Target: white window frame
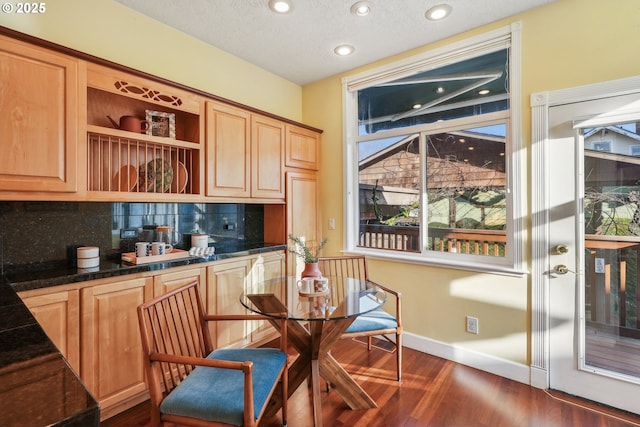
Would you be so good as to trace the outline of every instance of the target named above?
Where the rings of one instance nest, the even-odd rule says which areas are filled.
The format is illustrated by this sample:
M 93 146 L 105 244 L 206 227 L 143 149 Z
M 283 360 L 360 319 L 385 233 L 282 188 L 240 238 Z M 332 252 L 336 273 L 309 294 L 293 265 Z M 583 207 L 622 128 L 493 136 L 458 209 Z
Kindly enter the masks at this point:
M 519 275 L 526 274 L 523 264 L 524 245 L 523 240 L 523 197 L 513 197 L 526 194 L 523 184 L 522 176 L 525 172 L 522 168 L 521 92 L 521 72 L 520 23 L 514 23 L 508 26 L 391 64 L 343 78 L 342 82 L 343 96 L 343 137 L 345 142 L 343 146 L 344 193 L 346 197 L 344 208 L 344 226 L 343 246 L 346 253 L 361 254 L 369 257 L 387 259 L 475 271 Z M 359 232 L 358 179 L 357 141 L 364 139 L 358 135 L 357 116 L 357 91 L 379 83 L 397 79 L 422 71 L 435 68 L 506 48 L 510 48 L 509 73 L 510 77 L 509 116 L 506 120 L 509 128 L 508 142 L 505 154 L 509 158 L 507 173 L 507 196 L 510 200 L 507 205 L 507 255 L 503 257 L 441 253 L 423 250 L 417 253 L 359 247 L 357 237 Z M 456 120 L 427 125 L 429 132 L 448 130 Z M 398 134 L 411 133 L 414 128 L 397 129 Z

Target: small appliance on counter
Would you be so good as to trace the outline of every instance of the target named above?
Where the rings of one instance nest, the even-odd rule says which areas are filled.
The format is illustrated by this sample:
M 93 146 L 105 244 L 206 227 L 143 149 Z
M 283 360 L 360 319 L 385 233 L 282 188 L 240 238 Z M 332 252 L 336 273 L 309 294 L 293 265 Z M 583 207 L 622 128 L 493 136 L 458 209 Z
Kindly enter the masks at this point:
M 202 248 L 207 248 L 209 245 L 209 234 L 198 233 L 196 234 L 192 234 L 191 237 L 191 247 Z
M 77 265 L 78 269 L 86 269 L 99 267 L 100 261 L 99 251 L 99 247 L 93 246 L 87 246 L 83 247 L 78 247 L 76 251 L 77 253 Z

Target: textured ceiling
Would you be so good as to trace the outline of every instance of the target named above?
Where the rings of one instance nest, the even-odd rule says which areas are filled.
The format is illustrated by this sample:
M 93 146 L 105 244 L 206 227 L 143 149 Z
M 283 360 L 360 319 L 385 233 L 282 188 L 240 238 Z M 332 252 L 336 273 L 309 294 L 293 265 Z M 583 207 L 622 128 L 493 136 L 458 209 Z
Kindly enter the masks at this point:
M 368 0 L 373 6 L 372 13 L 365 17 L 358 17 L 350 13 L 350 7 L 357 0 L 293 0 L 293 10 L 283 15 L 273 13 L 268 7 L 268 0 L 115 0 L 119 3 L 234 55 L 297 84 L 304 85 L 456 34 L 555 1 L 547 0 Z M 443 21 L 435 22 L 425 19 L 425 11 L 438 3 L 449 3 L 453 8 L 451 15 Z M 355 52 L 350 57 L 338 57 L 332 52 L 335 46 L 346 43 L 355 47 Z

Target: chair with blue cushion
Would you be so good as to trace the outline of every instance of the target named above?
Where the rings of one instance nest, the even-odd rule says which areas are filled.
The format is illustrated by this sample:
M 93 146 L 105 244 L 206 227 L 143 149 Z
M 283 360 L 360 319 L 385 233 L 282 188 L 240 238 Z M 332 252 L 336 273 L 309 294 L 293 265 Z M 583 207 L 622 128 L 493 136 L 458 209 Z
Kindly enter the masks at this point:
M 204 312 L 197 281 L 169 292 L 138 307 L 138 316 L 145 359 L 145 366 L 150 394 L 151 414 L 151 425 L 156 426 L 168 423 L 197 426 L 219 426 L 223 425 L 246 426 L 257 426 L 274 391 L 280 385 L 282 393 L 282 425 L 286 425 L 287 382 L 286 323 L 282 328 L 280 348 L 213 349 L 212 341 L 207 324 L 212 321 L 241 321 L 265 317 L 249 315 L 209 315 Z
M 397 372 L 397 380 L 401 381 L 402 363 L 402 335 L 401 312 L 401 293 L 382 285 L 375 283 L 396 301 L 391 313 L 380 308 L 359 316 L 355 320 L 341 337 L 348 338 L 367 337 L 367 349 L 372 350 L 372 337 L 377 336 L 381 337 L 393 345 L 396 352 Z M 369 280 L 366 258 L 362 256 L 340 256 L 338 257 L 319 257 L 318 261 L 320 270 L 325 277 L 335 276 L 350 277 L 362 280 Z M 388 335 L 395 335 L 395 341 L 391 340 Z

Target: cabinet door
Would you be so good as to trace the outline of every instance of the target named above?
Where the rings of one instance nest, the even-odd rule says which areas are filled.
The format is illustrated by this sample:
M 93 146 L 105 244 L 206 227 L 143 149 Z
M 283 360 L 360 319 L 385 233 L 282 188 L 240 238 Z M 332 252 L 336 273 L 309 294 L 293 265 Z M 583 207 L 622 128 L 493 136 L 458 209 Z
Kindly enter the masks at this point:
M 199 283 L 199 290 L 201 294 L 201 298 L 205 301 L 205 295 L 206 289 L 204 285 L 206 282 L 206 270 L 203 268 L 196 268 L 180 271 L 161 274 L 154 277 L 154 297 L 157 297 L 186 284 L 191 283 L 195 281 Z
M 206 113 L 207 132 L 206 193 L 209 196 L 242 197 L 250 197 L 250 143 L 251 121 L 249 112 L 223 104 L 208 101 Z
M 93 395 L 99 402 L 101 409 L 101 419 L 105 419 L 122 409 L 119 405 L 133 405 L 148 397 L 144 374 L 143 355 L 137 315 L 137 306 L 152 298 L 153 286 L 153 278 L 137 278 L 85 288 L 81 290 L 81 307 L 82 317 L 81 340 L 81 377 Z
M 299 237 L 311 245 L 315 245 L 320 243 L 320 224 L 319 209 L 317 209 L 319 189 L 317 174 L 312 172 L 305 173 L 301 172 L 287 172 L 287 189 L 286 193 L 287 205 L 287 235 L 291 234 Z M 288 271 L 289 275 L 298 275 L 304 268 L 304 264 L 299 257 L 290 256 L 289 259 Z
M 207 287 L 206 312 L 214 314 L 246 314 L 247 310 L 240 304 L 240 297 L 247 285 L 251 283 L 251 258 L 241 258 L 215 262 L 212 266 L 208 267 L 207 276 Z M 218 348 L 231 346 L 235 347 L 247 345 L 250 339 L 249 322 L 239 321 L 223 321 L 210 324 L 214 347 Z
M 292 125 L 286 125 L 286 166 L 291 167 L 313 170 L 318 170 L 319 166 L 319 154 L 320 134 L 311 130 Z
M 79 323 L 79 293 L 77 289 L 67 291 L 55 291 L 45 294 L 30 296 L 30 291 L 19 294 L 25 304 L 52 341 L 64 356 L 75 371 L 80 373 Z
M 0 158 L 0 187 L 4 190 L 58 192 L 77 192 L 77 177 L 78 119 L 80 115 L 79 100 L 79 61 L 69 57 L 0 36 L 0 112 L 0 144 L 2 151 Z
M 256 256 L 252 264 L 251 275 L 252 273 L 252 292 L 261 293 L 260 284 L 268 280 L 280 278 L 286 275 L 286 257 L 284 252 L 268 252 Z M 251 336 L 251 342 L 254 344 L 263 340 L 269 340 L 279 336 L 278 332 L 272 327 L 268 321 L 252 321 L 250 326 Z M 284 302 L 285 295 L 276 295 Z
M 270 118 L 254 115 L 252 119 L 251 138 L 251 172 L 251 196 L 257 198 L 269 198 L 284 199 L 285 188 L 284 171 L 284 151 L 285 129 L 284 123 Z

